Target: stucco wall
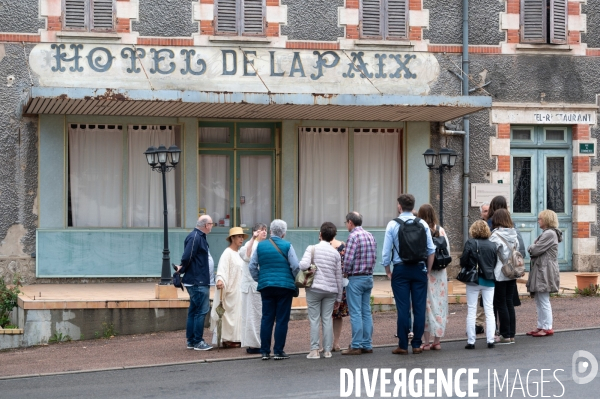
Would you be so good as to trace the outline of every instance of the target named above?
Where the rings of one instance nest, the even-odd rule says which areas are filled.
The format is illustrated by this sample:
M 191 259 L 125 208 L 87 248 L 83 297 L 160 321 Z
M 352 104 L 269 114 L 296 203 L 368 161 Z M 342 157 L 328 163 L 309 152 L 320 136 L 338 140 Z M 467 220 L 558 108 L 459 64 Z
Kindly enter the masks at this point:
M 0 0 L 0 32 L 23 33 L 38 33 L 38 29 L 45 29 L 45 20 L 38 18 L 39 12 L 39 0 Z
M 288 36 L 288 40 L 302 40 L 335 41 L 340 37 L 344 37 L 344 28 L 338 26 L 338 7 L 344 6 L 344 0 L 282 0 L 281 5 L 287 5 L 288 15 L 288 24 L 281 27 L 281 34 Z
M 582 32 L 582 43 L 587 43 L 588 48 L 600 48 L 600 1 L 587 0 L 587 4 L 582 4 L 581 9 L 581 13 L 586 15 L 587 22 L 586 33 Z
M 177 37 L 187 37 L 199 31 L 198 21 L 193 21 L 193 13 L 192 8 L 194 1 L 190 0 L 139 0 L 139 21 L 133 21 L 131 30 L 139 32 L 140 36 Z
M 31 280 L 34 262 L 30 262 L 30 254 L 35 251 L 35 231 L 37 223 L 37 118 L 22 117 L 20 113 L 22 100 L 27 93 L 30 86 L 37 83 L 30 78 L 26 61 L 31 47 L 14 44 L 0 44 L 0 162 L 3 166 L 0 170 L 0 238 L 0 276 L 4 276 L 6 281 L 11 281 L 16 272 L 27 281 Z
M 431 44 L 462 44 L 462 1 L 447 1 L 443 2 L 436 0 L 423 0 L 423 8 L 429 10 L 429 29 L 424 29 L 423 38 L 429 39 Z M 499 28 L 499 13 L 505 11 L 504 0 L 469 0 L 469 44 L 474 45 L 496 45 L 505 40 L 505 33 Z

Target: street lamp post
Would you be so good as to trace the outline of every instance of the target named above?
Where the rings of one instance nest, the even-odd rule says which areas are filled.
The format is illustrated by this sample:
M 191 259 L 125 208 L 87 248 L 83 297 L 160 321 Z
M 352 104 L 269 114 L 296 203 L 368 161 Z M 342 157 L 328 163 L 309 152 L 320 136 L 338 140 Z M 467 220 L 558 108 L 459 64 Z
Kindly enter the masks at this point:
M 443 180 L 444 168 L 449 170 L 456 164 L 457 154 L 454 150 L 446 148 L 442 148 L 438 154 L 433 149 L 427 149 L 425 153 L 423 153 L 425 163 L 429 170 L 438 171 L 440 178 L 440 191 L 439 220 L 441 227 L 444 224 L 443 219 Z M 436 163 L 439 156 L 440 162 L 439 167 L 436 167 Z
M 171 285 L 170 262 L 170 252 L 168 246 L 168 215 L 167 204 L 166 181 L 166 173 L 174 169 L 179 162 L 181 150 L 177 146 L 172 145 L 167 149 L 163 144 L 156 148 L 152 145 L 144 153 L 147 161 L 152 170 L 162 174 L 163 189 L 164 221 L 164 243 L 161 278 L 159 285 Z

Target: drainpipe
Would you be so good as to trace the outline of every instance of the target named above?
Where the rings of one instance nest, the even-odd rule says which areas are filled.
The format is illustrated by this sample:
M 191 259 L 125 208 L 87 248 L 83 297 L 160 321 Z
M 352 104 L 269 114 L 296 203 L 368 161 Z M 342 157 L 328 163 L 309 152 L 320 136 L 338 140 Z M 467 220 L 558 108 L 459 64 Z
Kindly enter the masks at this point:
M 469 117 L 468 115 L 463 118 L 464 128 L 463 152 L 464 156 L 463 183 L 463 244 L 468 240 L 469 236 L 468 232 L 469 228 L 469 222 L 468 218 L 469 208 L 469 176 L 470 170 L 469 133 Z M 463 30 L 462 53 L 462 68 L 463 72 L 462 79 L 462 96 L 469 96 L 469 31 L 468 27 L 469 5 L 469 0 L 463 0 Z

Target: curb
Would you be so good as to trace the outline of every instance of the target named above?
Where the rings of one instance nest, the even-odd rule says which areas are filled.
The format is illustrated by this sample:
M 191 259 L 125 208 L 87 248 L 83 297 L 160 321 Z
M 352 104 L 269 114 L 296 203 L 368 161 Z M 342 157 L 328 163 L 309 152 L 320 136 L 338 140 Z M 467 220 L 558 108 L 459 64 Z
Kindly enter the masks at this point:
M 214 363 L 244 360 L 254 360 L 262 358 L 258 355 L 253 356 L 247 356 L 216 359 L 206 359 L 187 361 L 163 363 L 147 365 L 112 367 L 97 369 L 68 371 L 51 373 L 38 373 L 34 374 L 0 377 L 0 381 L 5 380 L 20 379 L 42 377 L 78 374 L 92 373 L 112 371 L 138 369 L 175 366 L 182 365 L 208 363 Z M 581 331 L 594 330 L 600 330 L 600 327 L 584 327 L 582 328 L 555 330 L 555 334 L 560 333 Z M 465 341 L 467 338 L 458 338 L 454 339 L 443 340 L 440 342 L 456 342 Z M 395 347 L 396 345 L 385 344 L 383 345 L 374 345 L 373 348 L 380 348 Z M 295 352 L 288 354 L 294 356 L 308 354 L 309 351 Z M 515 335 L 520 336 L 526 336 L 526 334 L 523 333 Z

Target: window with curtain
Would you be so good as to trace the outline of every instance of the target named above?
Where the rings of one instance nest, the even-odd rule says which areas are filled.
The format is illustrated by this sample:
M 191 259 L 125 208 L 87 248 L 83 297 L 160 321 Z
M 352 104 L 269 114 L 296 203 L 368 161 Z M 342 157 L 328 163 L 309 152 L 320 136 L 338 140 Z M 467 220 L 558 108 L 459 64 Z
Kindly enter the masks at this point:
M 68 225 L 74 227 L 101 227 L 105 228 L 138 227 L 158 228 L 163 226 L 163 190 L 161 173 L 153 172 L 147 163 L 144 154 L 148 147 L 163 145 L 167 147 L 174 144 L 181 148 L 180 126 L 129 125 L 125 131 L 121 125 L 89 124 L 69 124 L 69 216 Z M 166 182 L 168 221 L 169 227 L 180 227 L 181 179 L 180 167 L 166 173 Z
M 330 128 L 308 127 L 300 129 L 299 136 L 299 223 L 300 227 L 319 227 L 324 221 L 329 221 L 338 226 L 342 225 L 348 212 L 348 128 Z
M 382 227 L 397 215 L 396 201 L 401 189 L 401 129 L 369 128 L 300 128 L 299 136 L 299 227 L 319 227 L 324 221 L 330 221 L 342 228 L 345 215 L 351 210 L 355 210 L 363 214 L 363 226 Z M 349 153 L 353 153 L 353 163 L 349 162 Z M 349 187 L 353 187 L 351 197 Z

